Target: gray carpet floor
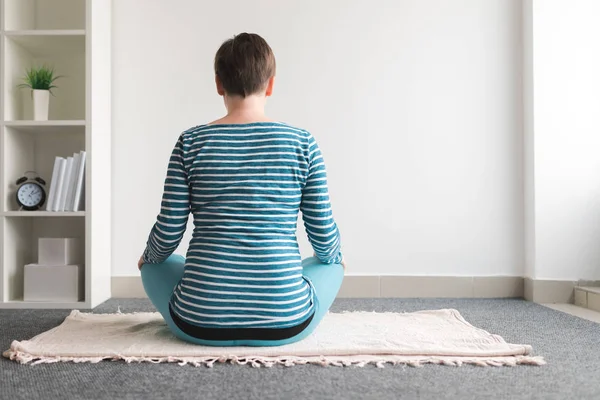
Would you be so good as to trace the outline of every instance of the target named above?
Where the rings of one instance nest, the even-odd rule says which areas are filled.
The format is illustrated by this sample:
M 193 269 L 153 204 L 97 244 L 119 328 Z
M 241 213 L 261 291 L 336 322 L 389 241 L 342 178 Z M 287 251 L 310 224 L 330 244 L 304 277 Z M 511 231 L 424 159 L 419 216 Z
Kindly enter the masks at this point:
M 331 310 L 396 311 L 400 312 L 426 309 L 457 308 L 470 323 L 491 332 L 499 334 L 511 343 L 532 344 L 535 354 L 543 356 L 549 364 L 544 366 L 492 367 L 461 366 L 457 367 L 428 365 L 422 368 L 390 365 L 381 370 L 372 366 L 346 368 L 311 366 L 280 367 L 254 369 L 248 366 L 217 365 L 212 369 L 172 364 L 129 364 L 109 361 L 93 364 L 55 363 L 33 366 L 20 364 L 1 358 L 0 363 L 0 399 L 7 399 L 208 399 L 446 399 L 600 399 L 600 324 L 581 319 L 531 303 L 514 299 L 338 299 Z M 0 348 L 5 351 L 14 339 L 23 340 L 56 326 L 68 315 L 69 310 L 0 310 Z M 119 306 L 122 312 L 149 311 L 153 308 L 147 300 L 125 300 L 113 299 L 96 308 L 94 312 L 115 312 Z

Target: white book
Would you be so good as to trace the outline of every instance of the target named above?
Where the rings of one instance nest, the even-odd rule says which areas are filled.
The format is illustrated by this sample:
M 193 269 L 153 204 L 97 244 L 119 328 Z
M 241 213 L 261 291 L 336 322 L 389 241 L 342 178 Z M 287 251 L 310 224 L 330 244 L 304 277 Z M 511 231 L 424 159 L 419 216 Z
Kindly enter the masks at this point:
M 60 194 L 62 190 L 66 168 L 67 160 L 61 157 L 59 161 L 60 162 L 58 176 L 56 180 L 56 189 L 54 198 L 53 203 L 52 211 L 59 211 Z
M 85 209 L 85 176 L 86 156 L 86 152 L 81 150 L 80 155 L 80 161 L 78 170 L 78 174 L 75 189 L 73 205 L 74 203 L 74 211 L 81 211 Z
M 80 211 L 85 211 L 85 181 L 82 186 L 80 199 L 79 202 L 77 210 Z
M 59 173 L 60 165 L 60 161 L 63 157 L 56 157 L 55 160 L 51 179 L 50 184 L 46 206 L 46 211 L 52 211 L 55 200 L 56 195 L 57 181 Z
M 73 157 L 68 157 L 67 160 L 64 178 L 63 185 L 61 186 L 61 190 L 58 204 L 58 211 L 65 211 L 66 200 L 69 184 L 71 178 L 73 163 Z
M 65 211 L 74 211 L 73 202 L 76 183 L 76 179 L 78 175 L 79 162 L 80 158 L 80 153 L 73 153 L 73 159 L 72 172 L 69 179 L 67 192 L 65 206 Z

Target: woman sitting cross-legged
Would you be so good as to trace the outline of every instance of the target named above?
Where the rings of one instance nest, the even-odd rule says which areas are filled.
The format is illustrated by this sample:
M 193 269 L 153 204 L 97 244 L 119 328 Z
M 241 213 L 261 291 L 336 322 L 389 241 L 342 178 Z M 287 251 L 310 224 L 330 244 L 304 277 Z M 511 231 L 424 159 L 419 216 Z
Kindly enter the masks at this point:
M 216 91 L 224 98 L 227 115 L 216 121 L 189 129 L 180 135 L 171 154 L 160 211 L 139 262 L 144 287 L 150 299 L 174 334 L 185 341 L 209 346 L 277 346 L 302 340 L 313 332 L 332 304 L 342 283 L 344 272 L 339 232 L 332 213 L 323 157 L 313 136 L 308 131 L 266 118 L 264 111 L 266 98 L 272 94 L 275 74 L 275 58 L 269 45 L 258 35 L 243 33 L 223 43 L 215 56 Z M 302 262 L 296 236 L 297 218 L 300 211 L 315 256 Z M 194 224 L 193 235 L 185 258 L 174 254 L 182 239 L 191 212 Z

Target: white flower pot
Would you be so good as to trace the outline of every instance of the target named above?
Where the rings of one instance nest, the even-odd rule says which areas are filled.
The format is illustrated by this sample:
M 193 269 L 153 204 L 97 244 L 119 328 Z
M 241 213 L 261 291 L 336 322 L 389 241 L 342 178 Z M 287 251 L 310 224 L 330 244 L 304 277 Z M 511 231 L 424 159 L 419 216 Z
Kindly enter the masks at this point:
M 48 121 L 49 101 L 50 94 L 48 90 L 33 90 L 33 112 L 35 121 Z

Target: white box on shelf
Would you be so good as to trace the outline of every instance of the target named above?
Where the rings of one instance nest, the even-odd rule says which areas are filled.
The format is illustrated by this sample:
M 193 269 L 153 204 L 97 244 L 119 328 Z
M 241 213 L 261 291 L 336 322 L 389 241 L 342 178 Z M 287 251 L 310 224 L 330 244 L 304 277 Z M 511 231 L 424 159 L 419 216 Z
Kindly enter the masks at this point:
M 84 269 L 82 265 L 51 265 L 27 264 L 24 268 L 24 301 L 37 301 L 41 302 L 46 301 L 76 302 L 84 300 Z
M 38 263 L 41 265 L 65 265 L 74 264 L 76 265 L 83 264 L 84 251 L 81 239 L 77 238 L 39 238 L 38 245 Z

